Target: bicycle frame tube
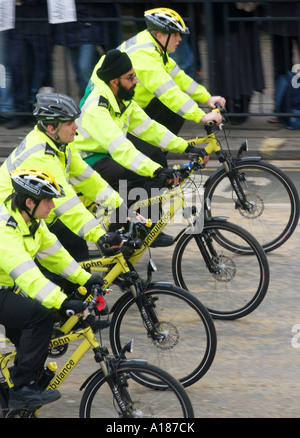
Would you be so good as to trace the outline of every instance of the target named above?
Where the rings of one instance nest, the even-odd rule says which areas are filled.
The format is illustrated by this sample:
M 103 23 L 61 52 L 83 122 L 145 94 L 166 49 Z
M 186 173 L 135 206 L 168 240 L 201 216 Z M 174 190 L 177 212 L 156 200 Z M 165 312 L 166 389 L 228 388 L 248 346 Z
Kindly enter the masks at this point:
M 9 387 L 10 388 L 14 386 L 10 378 L 10 373 L 8 367 L 8 362 L 13 361 L 15 361 L 14 360 L 16 356 L 16 351 L 14 351 L 3 356 L 0 352 L 0 368 L 5 380 Z
M 175 188 L 175 189 L 152 198 L 139 201 L 132 206 L 133 209 L 141 208 L 145 208 L 154 203 L 159 203 L 163 206 L 170 202 L 166 209 L 166 210 L 159 220 L 144 240 L 142 248 L 135 250 L 129 261 L 131 264 L 135 264 L 141 257 L 161 231 L 173 217 L 178 210 L 184 206 L 184 196 L 180 187 Z M 91 269 L 96 271 L 107 272 L 107 274 L 103 279 L 106 288 L 122 273 L 126 273 L 130 271 L 127 263 L 122 253 L 120 252 L 113 256 L 109 257 L 101 257 L 78 262 L 85 269 Z M 112 264 L 116 265 L 108 272 L 108 265 L 112 265 Z
M 162 230 L 167 224 L 174 216 L 177 211 L 184 206 L 184 195 L 181 188 L 178 187 L 168 192 L 153 198 L 145 199 L 147 200 L 138 201 L 132 208 L 134 209 L 148 206 L 155 202 L 161 202 L 161 205 L 164 206 L 169 202 L 170 202 L 166 210 L 144 240 L 142 248 L 135 251 L 131 257 L 130 256 L 129 262 L 133 265 L 138 261 L 145 251 L 152 243 Z
M 204 148 L 209 155 L 213 152 L 217 152 L 221 150 L 221 149 L 216 138 L 214 134 L 210 134 L 205 137 L 198 137 L 188 140 L 188 143 L 194 146 L 194 145 L 205 144 L 203 143 L 208 143 L 208 145 Z
M 96 258 L 92 260 L 85 260 L 78 263 L 85 269 L 91 269 L 95 271 L 107 272 L 107 275 L 103 278 L 105 286 L 107 287 L 122 273 L 126 273 L 130 271 L 127 263 L 122 253 L 120 252 L 113 256 L 109 257 L 102 257 Z M 109 271 L 107 266 L 114 264 L 116 265 Z
M 91 328 L 89 326 L 88 328 L 72 333 L 67 334 L 51 340 L 48 348 L 53 348 L 59 345 L 63 345 L 68 344 L 78 339 L 85 338 L 68 360 L 56 374 L 49 384 L 47 389 L 56 389 L 67 378 L 70 373 L 90 348 L 97 348 L 99 345 Z M 14 351 L 6 355 L 0 354 L 0 367 L 4 377 L 9 387 L 13 387 L 13 383 L 11 382 L 9 370 L 7 364 L 15 359 L 16 351 Z M 62 328 L 63 331 L 64 326 Z
M 65 336 L 63 336 L 53 339 L 50 343 L 49 348 L 59 345 L 67 344 L 84 337 L 86 338 L 83 341 L 74 352 L 67 361 L 56 374 L 49 384 L 47 389 L 57 389 L 68 376 L 75 367 L 90 348 L 95 348 L 99 346 L 92 331 L 90 327 L 87 328 L 78 332 L 71 333 Z
M 242 188 L 237 174 L 235 170 L 235 166 L 224 155 L 224 159 L 219 158 L 219 160 L 222 164 L 233 188 L 238 198 L 242 208 L 245 210 L 251 209 L 251 204 L 250 206 Z M 216 153 L 222 150 L 221 149 L 213 132 L 206 137 L 189 140 L 189 143 L 193 145 L 207 143 L 209 144 L 204 148 L 209 155 L 214 151 Z M 208 181 L 207 179 L 206 184 L 207 186 Z

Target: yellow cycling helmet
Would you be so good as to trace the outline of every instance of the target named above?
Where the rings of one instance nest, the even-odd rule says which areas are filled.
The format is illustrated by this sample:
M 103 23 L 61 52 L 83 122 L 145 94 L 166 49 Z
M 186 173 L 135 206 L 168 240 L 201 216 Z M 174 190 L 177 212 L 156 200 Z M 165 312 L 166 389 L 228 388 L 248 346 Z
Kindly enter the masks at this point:
M 154 8 L 144 12 L 144 15 L 147 27 L 150 30 L 161 30 L 162 32 L 171 34 L 172 33 L 188 34 L 190 33 L 183 20 L 179 14 L 173 10 L 168 8 Z
M 12 180 L 12 184 L 17 194 L 26 194 L 35 199 L 40 200 L 47 198 L 57 198 L 65 196 L 64 192 L 61 186 L 57 184 L 54 178 L 48 171 L 33 167 L 26 167 L 28 168 L 19 169 L 12 171 L 10 174 Z

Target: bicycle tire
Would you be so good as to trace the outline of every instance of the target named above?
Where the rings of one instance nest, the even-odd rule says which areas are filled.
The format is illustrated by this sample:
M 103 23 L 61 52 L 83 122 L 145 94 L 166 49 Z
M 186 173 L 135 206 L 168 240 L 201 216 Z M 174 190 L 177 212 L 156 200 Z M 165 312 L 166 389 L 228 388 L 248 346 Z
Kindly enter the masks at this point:
M 114 374 L 118 381 L 126 381 L 127 388 L 134 403 L 134 410 L 131 417 L 138 418 L 156 417 L 161 418 L 194 418 L 193 408 L 190 400 L 182 385 L 173 377 L 169 373 L 143 361 L 130 361 L 121 362 Z M 117 409 L 117 404 L 115 400 L 111 389 L 102 371 L 99 371 L 93 378 L 85 389 L 81 400 L 79 414 L 80 418 L 110 418 L 119 417 L 120 413 Z M 159 392 L 148 389 L 138 383 L 134 376 L 142 375 L 151 379 L 157 379 L 163 382 L 168 390 Z M 127 405 L 126 398 L 121 401 Z
M 211 366 L 215 357 L 217 346 L 217 337 L 214 323 L 208 311 L 198 299 L 188 292 L 170 284 L 157 283 L 149 287 L 144 293 L 147 300 L 155 301 L 155 311 L 159 321 L 157 328 L 164 336 L 164 340 L 160 342 L 154 341 L 147 335 L 147 331 L 141 321 L 141 316 L 136 304 L 136 300 L 131 293 L 125 294 L 119 301 L 111 319 L 110 332 L 110 342 L 113 353 L 117 356 L 130 337 L 134 339 L 134 357 L 146 357 L 149 361 L 170 372 L 185 387 L 190 386 L 204 376 Z M 148 386 L 159 389 L 158 383 L 149 381 Z
M 236 202 L 236 195 L 226 174 L 225 169 L 221 169 L 214 174 L 206 183 L 204 197 L 210 199 L 210 212 L 208 212 L 211 217 L 228 216 L 231 221 L 241 226 L 251 233 L 260 243 L 266 252 L 272 251 L 284 244 L 292 235 L 298 223 L 300 207 L 299 196 L 298 192 L 294 184 L 284 171 L 271 164 L 262 161 L 240 160 L 235 165 L 235 169 L 246 179 L 240 182 L 249 201 L 252 202 L 254 207 L 252 211 L 248 213 L 236 204 L 236 208 L 232 208 L 232 201 Z
M 270 274 L 267 256 L 259 243 L 252 235 L 242 228 L 225 220 L 210 219 L 205 221 L 202 233 L 198 234 L 182 234 L 175 247 L 172 259 L 172 272 L 175 284 L 194 293 L 207 308 L 211 315 L 215 319 L 231 320 L 243 317 L 251 313 L 260 305 L 268 290 Z M 210 272 L 199 248 L 198 242 L 204 236 L 212 240 L 215 257 L 211 259 L 211 265 L 215 266 L 215 272 Z M 249 253 L 244 250 L 248 247 L 250 248 Z

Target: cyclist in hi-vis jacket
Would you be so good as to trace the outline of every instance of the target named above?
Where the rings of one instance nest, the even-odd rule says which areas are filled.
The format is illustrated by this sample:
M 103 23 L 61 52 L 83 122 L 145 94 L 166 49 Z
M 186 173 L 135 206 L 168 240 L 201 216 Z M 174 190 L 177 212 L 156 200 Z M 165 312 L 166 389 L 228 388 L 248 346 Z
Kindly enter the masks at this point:
M 78 120 L 78 134 L 74 141 L 85 160 L 89 164 L 116 190 L 120 191 L 125 180 L 127 184 L 127 188 L 130 200 L 130 190 L 139 187 L 145 189 L 144 196 L 151 197 L 151 189 L 160 189 L 166 184 L 166 180 L 172 180 L 174 171 L 169 169 L 164 154 L 162 150 L 180 153 L 194 149 L 201 155 L 202 153 L 207 155 L 204 149 L 197 149 L 190 146 L 186 140 L 175 135 L 161 124 L 151 119 L 138 105 L 133 99 L 137 82 L 131 60 L 127 54 L 116 49 L 107 52 L 97 73 L 99 80 L 98 84 L 87 98 L 81 109 L 81 114 Z M 162 232 L 157 238 L 152 246 L 167 246 L 173 244 L 173 239 Z M 147 149 L 146 153 L 141 153 L 140 144 Z M 148 150 L 152 147 L 153 153 Z M 151 216 L 152 221 L 157 219 Z M 129 138 L 129 133 L 133 135 Z
M 181 35 L 190 33 L 179 14 L 169 8 L 156 8 L 144 12 L 147 28 L 120 45 L 119 49 L 126 52 L 131 59 L 138 81 L 135 92 L 134 99 L 146 112 L 151 118 L 158 121 L 177 135 L 180 131 L 185 119 L 205 123 L 212 120 L 219 124 L 221 123 L 221 116 L 215 112 L 206 113 L 198 106 L 197 101 L 213 109 L 217 101 L 221 106 L 225 106 L 225 99 L 220 96 L 211 96 L 205 87 L 196 82 L 184 72 L 168 54 L 174 52 L 181 40 Z M 82 98 L 81 105 L 83 104 L 87 96 L 98 82 L 97 71 L 102 63 L 102 57 L 95 67 L 86 90 L 85 96 Z
M 37 95 L 37 102 L 34 112 L 38 122 L 34 128 L 21 143 L 9 156 L 2 165 L 0 169 L 0 202 L 3 202 L 12 191 L 12 185 L 10 175 L 11 171 L 29 166 L 38 167 L 49 171 L 63 188 L 65 194 L 63 198 L 54 199 L 55 208 L 50 212 L 47 222 L 52 232 L 56 235 L 63 245 L 78 262 L 88 257 L 88 249 L 86 241 L 90 241 L 101 244 L 103 239 L 106 240 L 106 245 L 121 245 L 120 236 L 116 234 L 106 234 L 99 222 L 85 206 L 78 196 L 80 192 L 89 200 L 105 207 L 119 210 L 125 208 L 124 216 L 126 217 L 127 209 L 118 193 L 111 188 L 108 183 L 83 160 L 72 142 L 76 133 L 77 125 L 75 121 L 80 114 L 80 108 L 68 95 L 55 93 Z
M 52 308 L 58 309 L 65 315 L 70 311 L 76 314 L 86 313 L 86 304 L 82 301 L 68 298 L 59 287 L 44 276 L 33 259 L 38 259 L 42 265 L 72 282 L 86 287 L 89 292 L 92 285 L 104 285 L 101 277 L 87 272 L 74 260 L 48 228 L 44 221 L 54 206 L 54 200 L 66 199 L 64 192 L 49 172 L 36 168 L 25 168 L 13 171 L 10 175 L 14 191 L 0 207 L 0 251 L 2 255 L 0 261 L 0 323 L 5 327 L 7 336 L 16 345 L 17 355 L 11 375 L 14 386 L 10 391 L 9 409 L 34 408 L 57 400 L 60 396 L 59 391 L 45 391 L 32 383 L 43 368 L 48 352 L 48 348 L 53 328 L 54 318 Z M 16 286 L 20 288 L 29 298 L 15 293 Z

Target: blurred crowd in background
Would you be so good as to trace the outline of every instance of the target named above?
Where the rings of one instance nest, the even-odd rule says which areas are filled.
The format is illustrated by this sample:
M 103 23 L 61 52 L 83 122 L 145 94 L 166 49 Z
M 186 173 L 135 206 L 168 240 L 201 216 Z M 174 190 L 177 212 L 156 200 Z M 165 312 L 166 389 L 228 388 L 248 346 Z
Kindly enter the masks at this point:
M 184 37 L 173 57 L 181 68 L 197 81 L 202 82 L 203 55 L 207 56 L 206 62 L 209 68 L 209 82 L 207 87 L 212 94 L 221 95 L 227 98 L 227 110 L 235 115 L 232 119 L 235 124 L 243 123 L 249 114 L 249 106 L 254 92 L 264 93 L 266 74 L 263 70 L 262 55 L 260 41 L 262 34 L 270 39 L 272 65 L 272 81 L 274 85 L 274 105 L 269 116 L 269 122 L 277 122 L 276 107 L 275 85 L 279 77 L 293 71 L 293 67 L 299 63 L 300 21 L 300 2 L 295 1 L 245 2 L 217 2 L 205 1 L 191 2 L 159 1 L 145 2 L 139 1 L 128 3 L 124 2 L 76 1 L 76 10 L 77 20 L 58 24 L 49 24 L 48 17 L 47 0 L 16 1 L 15 28 L 0 32 L 0 64 L 5 67 L 2 71 L 5 77 L 1 82 L 0 95 L 0 122 L 8 129 L 14 129 L 31 122 L 31 115 L 37 92 L 53 91 L 69 93 L 71 88 L 70 77 L 75 77 L 77 100 L 82 96 L 92 71 L 100 56 L 108 50 L 115 48 L 125 39 L 145 28 L 143 14 L 146 9 L 162 6 L 174 9 L 184 18 L 191 31 L 190 35 Z M 63 55 L 59 59 L 60 67 L 64 72 L 64 77 L 60 84 L 61 89 L 57 89 L 54 80 L 56 54 L 59 47 L 63 49 Z M 206 51 L 205 55 L 200 50 L 199 41 L 206 41 Z

